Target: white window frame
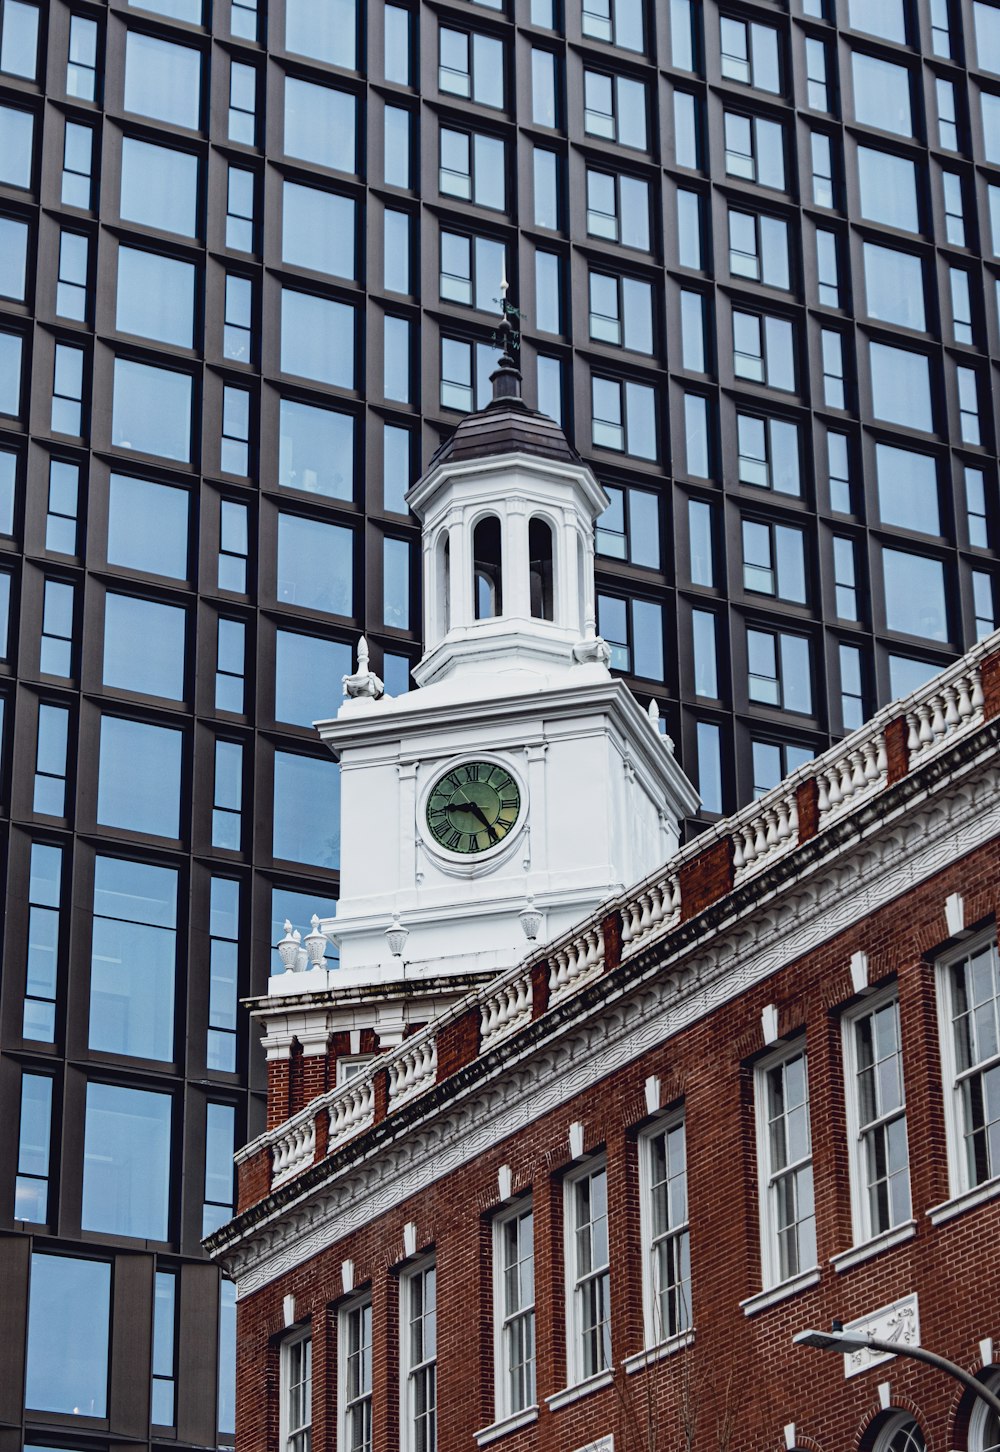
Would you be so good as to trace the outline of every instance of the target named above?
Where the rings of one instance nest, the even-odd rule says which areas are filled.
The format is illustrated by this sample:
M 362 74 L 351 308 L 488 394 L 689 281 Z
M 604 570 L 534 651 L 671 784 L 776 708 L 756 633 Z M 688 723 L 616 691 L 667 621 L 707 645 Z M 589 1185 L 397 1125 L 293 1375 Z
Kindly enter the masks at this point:
M 578 1291 L 580 1287 L 577 1258 L 577 1223 L 575 1209 L 576 1187 L 587 1178 L 603 1172 L 607 1183 L 607 1160 L 603 1155 L 591 1159 L 565 1177 L 563 1189 L 563 1215 L 564 1247 L 567 1388 L 611 1372 L 613 1357 L 606 1366 L 589 1373 L 585 1373 L 582 1351 L 582 1323 L 578 1315 Z M 607 1264 L 597 1271 L 584 1273 L 592 1280 L 600 1274 L 608 1278 L 609 1340 L 610 1336 L 610 1233 Z
M 367 1397 L 357 1397 L 350 1403 L 348 1385 L 348 1368 L 350 1352 L 349 1323 L 352 1316 L 369 1310 L 369 1335 L 372 1336 L 371 1326 L 372 1298 L 369 1291 L 343 1304 L 338 1311 L 337 1343 L 338 1351 L 337 1383 L 338 1393 L 337 1444 L 342 1452 L 350 1452 L 351 1446 L 348 1423 L 348 1409 L 367 1399 L 369 1407 L 369 1425 L 370 1429 L 373 1400 L 371 1383 L 368 1388 Z M 373 1351 L 373 1337 L 368 1344 L 369 1367 L 371 1367 Z M 367 1445 L 369 1449 L 374 1445 L 370 1436 Z
M 534 1290 L 534 1236 L 533 1203 L 531 1197 L 526 1197 L 494 1217 L 493 1224 L 493 1269 L 495 1418 L 497 1422 L 527 1413 L 537 1408 L 537 1353 L 535 1299 L 511 1314 L 508 1310 L 505 1295 L 504 1228 L 511 1222 L 532 1215 L 532 1284 Z M 506 1332 L 508 1324 L 525 1317 L 530 1317 L 532 1343 L 531 1378 L 533 1397 L 522 1408 L 511 1405 L 509 1363 Z
M 284 1337 L 280 1345 L 280 1393 L 279 1404 L 280 1444 L 281 1452 L 310 1452 L 312 1419 L 312 1324 L 307 1324 Z M 291 1364 L 293 1351 L 306 1344 L 309 1348 L 308 1398 L 308 1421 L 295 1428 L 290 1425 Z
M 418 1452 L 414 1431 L 414 1418 L 411 1391 L 415 1374 L 429 1367 L 433 1368 L 434 1402 L 433 1434 L 427 1445 L 427 1452 L 435 1452 L 438 1443 L 437 1430 L 437 1285 L 435 1256 L 430 1253 L 406 1268 L 400 1277 L 399 1325 L 400 1335 L 399 1385 L 400 1393 L 400 1452 Z M 415 1365 L 410 1362 L 410 1334 L 411 1306 L 414 1284 L 434 1270 L 434 1356 Z
M 358 1075 L 364 1072 L 376 1056 L 372 1054 L 366 1055 L 343 1055 L 338 1057 L 336 1065 L 336 1086 L 340 1087 L 349 1082 Z
M 809 1159 L 796 1162 L 799 1166 L 812 1165 L 811 1110 L 808 1056 L 804 1037 L 799 1037 L 758 1062 L 754 1069 L 754 1096 L 759 1194 L 759 1221 L 761 1252 L 762 1286 L 766 1291 L 797 1280 L 817 1268 L 818 1256 L 812 1266 L 801 1265 L 791 1276 L 781 1277 L 778 1244 L 778 1229 L 775 1215 L 772 1190 L 779 1177 L 789 1173 L 788 1165 L 775 1174 L 771 1165 L 768 1108 L 768 1091 L 767 1076 L 771 1070 L 800 1056 L 805 1060 L 806 1083 L 807 1124 L 809 1128 Z M 813 1192 L 813 1217 L 815 1223 L 815 1186 Z
M 936 980 L 939 1032 L 942 1063 L 942 1080 L 950 1191 L 953 1198 L 984 1186 L 997 1184 L 1000 1179 L 1000 1164 L 995 1175 L 973 1185 L 969 1175 L 964 1142 L 964 1121 L 961 1107 L 951 1008 L 950 970 L 957 963 L 967 958 L 989 943 L 993 943 L 994 953 L 998 952 L 996 927 L 992 927 L 984 932 L 962 942 L 961 946 L 938 959 Z M 984 1064 L 976 1067 L 982 1072 Z
M 680 1336 L 692 1334 L 693 1316 L 690 1301 L 682 1308 L 677 1328 L 672 1332 L 660 1324 L 660 1319 L 653 1217 L 653 1172 L 652 1141 L 680 1128 L 684 1131 L 685 1216 L 683 1222 L 670 1227 L 660 1239 L 686 1240 L 688 1264 L 690 1264 L 689 1206 L 687 1192 L 687 1147 L 686 1118 L 682 1109 L 662 1117 L 642 1132 L 639 1138 L 640 1231 L 642 1254 L 642 1278 L 644 1349 L 653 1349 Z
M 909 1180 L 910 1169 L 905 1074 L 903 1078 L 903 1099 L 901 1108 L 871 1121 L 872 1126 L 881 1127 L 902 1118 L 907 1146 L 907 1171 L 910 1193 L 910 1210 L 907 1217 L 893 1225 L 878 1230 L 872 1223 L 866 1157 L 866 1145 L 862 1133 L 858 1092 L 858 1062 L 856 1028 L 859 1021 L 890 1005 L 895 1004 L 900 1061 L 902 1070 L 902 1039 L 899 1015 L 898 986 L 894 984 L 884 990 L 865 998 L 861 1005 L 844 1015 L 842 1022 L 846 1117 L 849 1148 L 849 1172 L 851 1199 L 853 1241 L 856 1246 L 898 1230 L 912 1218 L 912 1184 Z

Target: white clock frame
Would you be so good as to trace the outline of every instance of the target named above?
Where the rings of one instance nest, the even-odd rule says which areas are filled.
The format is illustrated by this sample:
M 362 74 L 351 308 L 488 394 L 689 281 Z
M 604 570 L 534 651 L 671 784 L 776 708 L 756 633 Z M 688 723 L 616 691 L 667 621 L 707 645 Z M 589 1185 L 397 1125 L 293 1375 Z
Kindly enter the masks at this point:
M 418 789 L 416 796 L 416 830 L 422 847 L 444 871 L 453 876 L 467 878 L 485 874 L 503 864 L 515 851 L 527 827 L 529 812 L 529 795 L 526 779 L 510 758 L 502 754 L 474 749 L 468 749 L 447 759 L 436 761 L 432 769 L 428 766 L 428 778 Z M 434 787 L 450 772 L 471 762 L 481 762 L 500 767 L 510 775 L 518 789 L 520 804 L 516 821 L 504 838 L 492 847 L 475 854 L 455 853 L 441 845 L 430 830 L 427 820 L 427 806 Z

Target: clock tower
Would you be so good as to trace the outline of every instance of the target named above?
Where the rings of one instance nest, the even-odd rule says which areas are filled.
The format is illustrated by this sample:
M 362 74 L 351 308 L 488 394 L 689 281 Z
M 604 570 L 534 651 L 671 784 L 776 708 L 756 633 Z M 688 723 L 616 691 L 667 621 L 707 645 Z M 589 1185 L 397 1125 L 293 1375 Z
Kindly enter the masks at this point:
M 527 407 L 512 350 L 513 336 L 506 302 L 498 336 L 503 349 L 488 406 L 464 418 L 407 496 L 422 525 L 425 654 L 413 671 L 419 689 L 391 699 L 368 667 L 364 642 L 337 717 L 317 727 L 341 766 L 341 892 L 336 919 L 321 925 L 340 947 L 340 968 L 329 973 L 330 988 L 347 991 L 399 982 L 489 975 L 515 963 L 526 949 L 526 934 L 551 939 L 593 911 L 603 900 L 662 864 L 678 846 L 679 820 L 696 809 L 698 799 L 654 718 L 609 670 L 610 649 L 595 633 L 594 525 L 608 503 L 602 487 L 553 420 Z

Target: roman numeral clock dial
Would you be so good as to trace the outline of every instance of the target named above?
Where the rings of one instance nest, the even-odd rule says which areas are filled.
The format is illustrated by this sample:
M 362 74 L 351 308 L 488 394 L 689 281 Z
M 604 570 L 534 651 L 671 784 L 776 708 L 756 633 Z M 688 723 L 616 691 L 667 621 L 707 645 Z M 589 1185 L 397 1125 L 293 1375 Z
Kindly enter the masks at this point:
M 517 822 L 521 805 L 519 788 L 509 771 L 495 763 L 470 761 L 451 768 L 434 785 L 427 802 L 427 825 L 432 836 L 441 847 L 458 854 L 473 855 L 487 851 L 504 840 Z

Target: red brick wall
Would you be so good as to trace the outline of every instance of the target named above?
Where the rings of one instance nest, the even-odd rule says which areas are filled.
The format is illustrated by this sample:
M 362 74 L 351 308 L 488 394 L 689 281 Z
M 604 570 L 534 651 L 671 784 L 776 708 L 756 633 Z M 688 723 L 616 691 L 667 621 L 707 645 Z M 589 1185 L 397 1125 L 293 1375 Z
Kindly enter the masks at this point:
M 720 1429 L 732 1422 L 728 1452 L 778 1452 L 785 1422 L 797 1422 L 800 1445 L 835 1452 L 858 1448 L 862 1430 L 878 1412 L 878 1383 L 890 1382 L 893 1404 L 918 1408 L 931 1452 L 962 1446 L 951 1382 L 903 1358 L 845 1381 L 839 1357 L 790 1346 L 793 1332 L 870 1312 L 912 1291 L 919 1291 L 922 1341 L 967 1366 L 977 1365 L 979 1337 L 1000 1337 L 1000 1260 L 992 1252 L 1000 1226 L 1000 1199 L 934 1228 L 925 1212 L 948 1197 L 933 967 L 927 959 L 947 941 L 943 901 L 961 890 L 970 924 L 991 917 L 1000 897 L 1000 844 L 992 843 L 949 867 L 901 901 L 864 917 L 834 939 L 696 1023 L 430 1186 L 241 1302 L 239 1312 L 240 1452 L 278 1452 L 272 1338 L 280 1328 L 282 1296 L 294 1292 L 299 1315 L 311 1315 L 316 1335 L 314 1446 L 333 1452 L 336 1402 L 333 1352 L 343 1259 L 354 1260 L 356 1285 L 370 1284 L 374 1301 L 374 1446 L 388 1452 L 398 1437 L 398 1314 L 395 1271 L 403 1260 L 403 1224 L 416 1224 L 418 1249 L 435 1247 L 439 1269 L 439 1445 L 442 1452 L 470 1452 L 474 1431 L 493 1420 L 489 1220 L 498 1203 L 497 1168 L 510 1165 L 516 1191 L 532 1189 L 535 1217 L 538 1421 L 495 1444 L 506 1452 L 574 1452 L 599 1435 L 614 1431 L 616 1452 L 685 1452 L 684 1421 L 695 1411 L 694 1452 L 720 1452 Z M 661 1079 L 663 1105 L 682 1101 L 686 1113 L 695 1345 L 555 1412 L 544 1401 L 566 1383 L 561 1181 L 570 1167 L 569 1125 L 583 1122 L 586 1151 L 605 1150 L 609 1169 L 613 1349 L 616 1363 L 642 1347 L 636 1136 L 646 1117 L 643 1085 L 650 1074 Z M 851 1246 L 841 1034 L 841 1011 L 853 1002 L 848 964 L 857 949 L 868 953 L 872 984 L 898 975 L 915 1231 L 912 1240 L 837 1275 L 829 1258 Z M 820 1283 L 748 1318 L 737 1302 L 761 1289 L 752 1058 L 763 1050 L 760 1010 L 776 1002 L 782 1036 L 804 1035 L 809 1056 Z M 712 849 L 720 875 L 730 865 Z

